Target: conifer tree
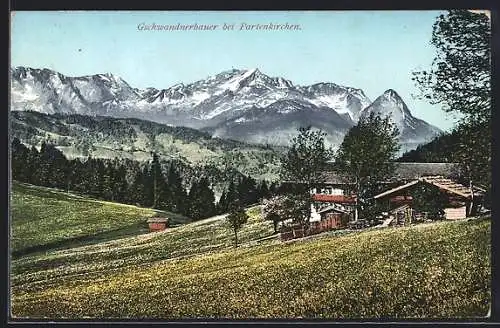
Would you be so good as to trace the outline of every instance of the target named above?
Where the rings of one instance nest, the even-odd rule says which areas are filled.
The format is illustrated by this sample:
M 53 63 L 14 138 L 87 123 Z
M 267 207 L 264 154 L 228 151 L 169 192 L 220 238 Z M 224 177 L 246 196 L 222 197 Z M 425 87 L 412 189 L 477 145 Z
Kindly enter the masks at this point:
M 164 178 L 162 173 L 161 164 L 160 164 L 158 155 L 154 152 L 153 153 L 153 159 L 151 165 L 151 173 L 150 171 L 152 183 L 153 197 L 153 201 L 152 206 L 153 208 L 157 208 L 160 200 L 161 194 L 162 185 L 164 181 Z
M 166 200 L 167 208 L 173 212 L 182 213 L 185 211 L 185 204 L 187 195 L 182 184 L 182 179 L 179 173 L 176 169 L 173 163 L 169 167 L 167 175 L 167 182 L 166 189 L 168 197 Z
M 194 181 L 190 189 L 188 199 L 189 197 L 189 209 L 188 214 L 193 220 L 197 220 L 215 215 L 216 214 L 215 201 L 215 197 L 213 192 L 210 188 L 207 177 L 202 177 L 199 182 Z
M 28 182 L 29 175 L 27 171 L 30 164 L 28 163 L 29 159 L 29 154 L 30 150 L 25 146 L 21 142 L 18 138 L 14 138 L 12 142 L 11 151 L 11 167 L 12 179 L 23 182 Z
M 258 195 L 259 200 L 264 199 L 266 199 L 270 197 L 270 191 L 267 183 L 266 180 L 262 180 L 261 185 L 260 183 Z
M 42 186 L 48 186 L 51 177 L 50 176 L 50 169 L 49 164 L 50 166 L 49 160 L 47 157 L 47 145 L 45 141 L 43 141 L 40 150 L 39 155 L 36 162 L 38 162 L 38 171 L 37 169 L 38 175 L 37 173 L 38 179 L 38 184 Z
M 113 187 L 115 194 L 115 200 L 119 202 L 126 202 L 127 200 L 127 195 L 126 195 L 128 188 L 127 176 L 127 172 L 125 166 L 123 165 L 119 165 L 115 173 L 115 178 Z
M 217 212 L 218 214 L 222 214 L 225 213 L 228 207 L 226 193 L 225 189 L 222 193 L 218 203 L 217 204 Z
M 142 204 L 143 206 L 152 207 L 154 202 L 154 197 L 153 180 L 151 174 L 150 175 L 151 170 L 149 165 L 145 165 L 142 171 L 141 178 L 141 184 L 143 189 Z
M 232 179 L 229 184 L 229 186 L 226 195 L 225 205 L 224 212 L 227 212 L 229 209 L 229 205 L 234 203 L 238 201 L 238 195 L 235 184 Z

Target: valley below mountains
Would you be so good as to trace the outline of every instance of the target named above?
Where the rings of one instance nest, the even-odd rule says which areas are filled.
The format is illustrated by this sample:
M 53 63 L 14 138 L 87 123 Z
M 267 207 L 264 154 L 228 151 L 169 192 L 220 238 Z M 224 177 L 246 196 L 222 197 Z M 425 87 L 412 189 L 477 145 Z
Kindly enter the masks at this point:
M 280 154 L 285 147 L 246 144 L 242 142 L 211 137 L 208 133 L 185 127 L 175 127 L 133 118 L 117 118 L 102 116 L 93 117 L 79 114 L 46 114 L 29 111 L 12 111 L 10 115 L 12 138 L 18 138 L 22 143 L 33 146 L 46 142 L 54 145 L 70 159 L 91 157 L 96 158 L 129 160 L 141 162 L 151 161 L 154 151 L 165 161 L 175 163 L 185 176 L 194 177 L 203 172 L 209 175 L 213 181 L 224 181 L 235 174 L 243 174 L 259 179 L 276 180 L 278 176 Z

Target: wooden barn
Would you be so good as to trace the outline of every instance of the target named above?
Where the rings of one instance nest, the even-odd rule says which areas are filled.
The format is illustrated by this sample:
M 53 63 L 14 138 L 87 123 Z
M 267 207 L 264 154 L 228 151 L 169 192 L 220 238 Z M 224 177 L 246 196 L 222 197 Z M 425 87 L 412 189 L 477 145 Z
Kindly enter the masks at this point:
M 337 229 L 345 227 L 351 216 L 349 211 L 333 206 L 328 206 L 318 211 L 319 216 L 320 215 L 321 219 L 319 222 L 319 226 L 322 230 L 326 230 Z
M 460 177 L 461 173 L 456 163 L 408 163 L 396 162 L 394 165 L 394 172 L 390 178 L 384 181 L 378 181 L 379 185 L 385 186 L 388 189 L 399 186 L 402 184 L 407 183 L 426 176 L 439 176 L 454 180 Z M 350 195 L 349 190 L 355 184 L 348 180 L 336 171 L 335 165 L 332 163 L 331 169 L 323 173 L 322 182 L 317 184 L 312 191 L 313 194 L 328 195 Z
M 320 194 L 313 194 L 312 198 L 313 202 L 311 209 L 311 221 L 319 221 L 324 220 L 328 217 L 334 215 L 338 215 L 349 216 L 356 202 L 355 196 L 336 195 Z
M 169 221 L 168 218 L 156 217 L 155 217 L 148 219 L 147 222 L 148 223 L 150 232 L 162 231 L 167 229 Z
M 448 178 L 441 176 L 424 176 L 399 186 L 393 188 L 374 196 L 374 200 L 382 206 L 385 206 L 386 211 L 396 219 L 395 223 L 400 224 L 416 218 L 426 218 L 426 213 L 419 213 L 412 207 L 414 200 L 410 192 L 419 184 L 428 184 L 437 187 L 447 198 L 447 208 L 444 208 L 444 217 L 451 220 L 463 218 L 477 214 L 481 205 L 484 190 L 475 186 L 473 190 Z

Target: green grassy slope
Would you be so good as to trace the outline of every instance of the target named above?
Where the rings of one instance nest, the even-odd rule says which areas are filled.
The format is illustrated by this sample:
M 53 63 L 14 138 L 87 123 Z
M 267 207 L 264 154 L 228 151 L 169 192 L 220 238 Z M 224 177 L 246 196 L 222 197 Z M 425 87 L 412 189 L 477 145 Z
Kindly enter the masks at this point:
M 47 318 L 186 318 L 190 317 L 271 318 L 319 317 L 330 318 L 454 318 L 486 315 L 490 301 L 490 219 L 455 222 L 443 222 L 404 228 L 391 228 L 337 236 L 325 235 L 314 239 L 284 243 L 274 239 L 257 242 L 272 233 L 272 224 L 261 220 L 259 207 L 249 209 L 250 223 L 241 231 L 242 247 L 232 248 L 231 232 L 226 230 L 222 220 L 210 219 L 185 225 L 169 231 L 119 239 L 93 245 L 24 256 L 12 262 L 12 312 L 15 317 Z
M 33 289 L 44 288 L 49 284 L 60 282 L 59 279 L 66 280 L 76 276 L 97 277 L 124 267 L 137 267 L 157 261 L 168 259 L 177 259 L 192 257 L 197 255 L 213 253 L 233 247 L 233 237 L 232 232 L 228 230 L 221 216 L 184 225 L 161 232 L 146 234 L 138 236 L 118 238 L 112 241 L 42 253 L 27 255 L 12 261 L 12 281 L 15 286 L 21 285 L 25 288 Z M 249 221 L 239 233 L 239 242 L 245 246 L 252 244 L 261 239 L 273 236 L 272 222 L 261 220 L 259 206 L 246 210 L 250 216 Z
M 135 235 L 148 232 L 147 218 L 153 216 L 157 213 L 172 218 L 174 222 L 184 222 L 189 219 L 176 214 L 163 212 L 127 205 L 95 200 L 72 194 L 68 194 L 54 189 L 39 187 L 13 181 L 11 199 L 11 236 L 10 245 L 14 256 L 45 250 L 66 247 L 70 247 L 112 239 L 122 236 Z

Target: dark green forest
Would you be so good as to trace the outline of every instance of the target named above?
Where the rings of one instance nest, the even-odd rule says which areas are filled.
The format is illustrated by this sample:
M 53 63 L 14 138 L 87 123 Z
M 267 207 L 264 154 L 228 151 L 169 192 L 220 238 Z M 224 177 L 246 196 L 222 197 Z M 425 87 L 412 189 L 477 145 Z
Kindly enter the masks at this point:
M 450 163 L 456 161 L 456 154 L 459 150 L 460 136 L 460 132 L 456 130 L 450 133 L 444 133 L 436 137 L 428 143 L 419 146 L 415 149 L 405 153 L 396 161 L 403 162 L 415 162 Z
M 242 206 L 254 204 L 264 197 L 268 197 L 276 191 L 277 185 L 264 180 L 258 182 L 253 177 L 234 173 L 217 202 L 213 189 L 213 173 L 208 170 L 189 174 L 191 183 L 186 183 L 185 175 L 189 172 L 188 167 L 180 162 L 162 160 L 156 153 L 152 153 L 151 160 L 146 162 L 116 158 L 112 160 L 100 158 L 69 159 L 52 144 L 43 142 L 39 151 L 36 147 L 26 147 L 19 139 L 13 138 L 11 150 L 12 156 L 11 160 L 12 178 L 17 181 L 89 195 L 98 199 L 142 206 L 179 213 L 196 220 L 227 212 L 230 205 L 236 203 Z

